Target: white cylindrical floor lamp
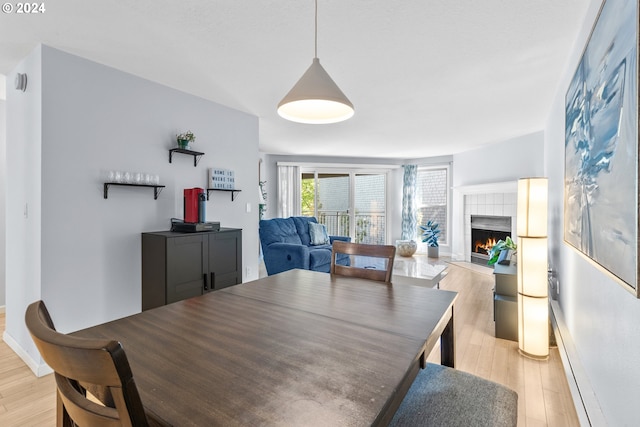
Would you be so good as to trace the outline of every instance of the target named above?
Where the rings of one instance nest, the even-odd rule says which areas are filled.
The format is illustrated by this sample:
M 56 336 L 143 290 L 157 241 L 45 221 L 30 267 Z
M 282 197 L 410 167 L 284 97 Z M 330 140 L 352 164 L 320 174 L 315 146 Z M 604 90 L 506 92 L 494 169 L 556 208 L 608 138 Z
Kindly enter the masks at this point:
M 519 350 L 523 355 L 537 359 L 546 359 L 549 354 L 549 329 L 547 264 L 547 226 L 548 178 L 523 178 L 518 181 L 517 227 L 518 243 L 518 310 Z

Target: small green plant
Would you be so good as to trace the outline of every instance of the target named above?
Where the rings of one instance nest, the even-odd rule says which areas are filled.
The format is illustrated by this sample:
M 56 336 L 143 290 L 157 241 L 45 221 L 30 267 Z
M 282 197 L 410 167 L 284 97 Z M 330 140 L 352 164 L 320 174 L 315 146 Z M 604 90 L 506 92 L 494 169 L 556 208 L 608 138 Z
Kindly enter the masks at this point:
M 176 139 L 179 141 L 188 141 L 186 142 L 191 143 L 195 142 L 196 138 L 192 131 L 188 130 L 187 132 L 181 133 L 176 135 Z
M 511 250 L 515 252 L 517 249 L 517 245 L 508 235 L 505 240 L 499 240 L 490 250 L 488 254 L 490 259 L 487 264 L 490 265 L 494 265 L 498 261 L 500 254 L 503 250 Z
M 430 247 L 439 247 L 438 241 L 439 235 L 441 231 L 439 228 L 439 224 L 432 220 L 428 220 L 426 225 L 420 225 L 419 227 L 422 231 L 422 242 L 426 242 Z

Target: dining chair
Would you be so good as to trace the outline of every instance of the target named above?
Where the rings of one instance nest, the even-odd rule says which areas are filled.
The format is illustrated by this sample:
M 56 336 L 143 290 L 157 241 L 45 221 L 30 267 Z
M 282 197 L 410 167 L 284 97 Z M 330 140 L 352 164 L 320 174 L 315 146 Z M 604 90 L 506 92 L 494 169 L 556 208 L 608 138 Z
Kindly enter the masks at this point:
M 69 336 L 56 331 L 50 315 L 43 301 L 37 301 L 28 306 L 25 316 L 26 325 L 42 357 L 54 372 L 57 388 L 57 426 L 94 426 L 98 427 L 125 426 L 167 426 L 143 407 L 124 349 L 119 342 L 105 339 L 91 339 Z M 87 397 L 87 391 L 96 398 Z
M 432 363 L 428 363 L 425 369 L 420 371 L 388 426 L 395 427 L 411 426 L 416 427 L 428 427 L 432 426 L 443 427 L 476 426 L 517 427 L 517 404 L 518 396 L 516 392 L 502 385 L 456 369 Z
M 362 244 L 340 241 L 335 240 L 332 245 L 332 249 L 330 273 L 343 276 L 356 277 L 390 283 L 392 275 L 396 248 L 390 245 L 378 245 Z M 350 266 L 340 265 L 336 263 L 337 254 L 346 254 L 352 256 L 368 257 L 352 261 Z M 377 260 L 372 260 L 371 265 L 367 265 L 367 258 L 377 258 Z

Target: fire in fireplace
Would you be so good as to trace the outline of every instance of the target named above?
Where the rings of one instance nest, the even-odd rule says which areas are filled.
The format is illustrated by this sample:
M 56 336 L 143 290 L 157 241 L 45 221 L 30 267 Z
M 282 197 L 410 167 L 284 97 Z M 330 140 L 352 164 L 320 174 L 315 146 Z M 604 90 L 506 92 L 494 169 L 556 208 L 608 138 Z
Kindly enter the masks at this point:
M 492 236 L 485 239 L 476 240 L 474 244 L 474 249 L 472 252 L 488 255 L 490 249 L 501 239 L 497 239 Z
M 471 262 L 486 265 L 489 258 L 488 253 L 491 248 L 499 241 L 511 236 L 511 218 L 506 216 L 491 216 L 471 215 Z

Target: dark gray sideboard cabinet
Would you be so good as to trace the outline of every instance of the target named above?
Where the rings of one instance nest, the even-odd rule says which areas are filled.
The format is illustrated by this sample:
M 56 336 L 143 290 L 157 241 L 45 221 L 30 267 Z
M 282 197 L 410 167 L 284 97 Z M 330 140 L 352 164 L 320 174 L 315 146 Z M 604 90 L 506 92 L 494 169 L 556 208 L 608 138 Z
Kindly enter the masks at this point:
M 242 282 L 242 229 L 221 228 L 219 232 L 184 233 L 167 231 L 142 233 L 142 311 L 146 310 L 237 284 Z
M 518 341 L 518 325 L 517 286 L 517 269 L 515 265 L 503 266 L 505 265 L 495 264 L 494 269 L 495 286 L 494 291 L 494 307 L 495 337 L 514 341 Z

